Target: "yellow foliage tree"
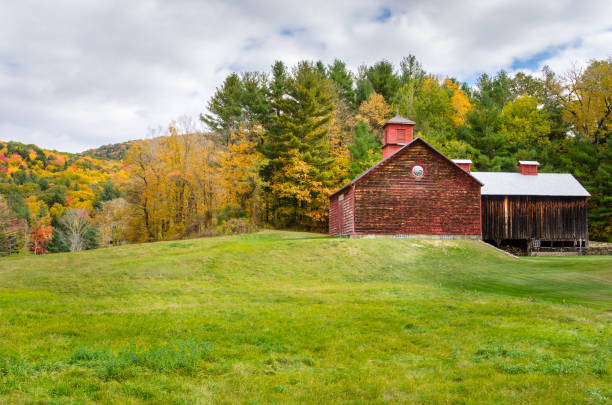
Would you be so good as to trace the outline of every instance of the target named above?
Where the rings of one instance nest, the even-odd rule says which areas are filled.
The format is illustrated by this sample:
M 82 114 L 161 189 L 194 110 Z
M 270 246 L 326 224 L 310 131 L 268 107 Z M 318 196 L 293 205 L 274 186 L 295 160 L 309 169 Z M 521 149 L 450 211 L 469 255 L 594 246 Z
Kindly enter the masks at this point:
M 349 180 L 350 160 L 350 153 L 348 147 L 352 141 L 352 131 L 357 122 L 350 108 L 342 101 L 338 101 L 336 109 L 332 112 L 332 118 L 329 124 L 328 140 L 329 154 L 333 158 L 333 162 L 329 168 L 331 178 L 335 180 L 335 185 L 339 186 Z
M 368 99 L 363 101 L 359 107 L 356 119 L 363 121 L 369 125 L 373 129 L 379 131 L 387 120 L 391 118 L 393 114 L 393 110 L 389 104 L 387 104 L 383 96 L 373 92 Z
M 552 93 L 556 95 L 558 99 L 565 108 L 563 112 L 564 118 L 571 122 L 575 132 L 583 136 L 597 146 L 604 144 L 610 132 L 609 128 L 612 127 L 612 58 L 605 60 L 593 60 L 586 69 L 575 66 L 567 72 L 561 80 L 549 80 L 547 84 Z
M 463 90 L 459 88 L 459 84 L 446 77 L 444 84 L 451 93 L 451 98 L 450 100 L 453 111 L 452 119 L 453 123 L 456 127 L 466 124 L 466 116 L 468 112 L 474 108 L 474 104 L 470 103 L 468 95 Z
M 132 211 L 129 238 L 133 240 L 160 240 L 177 238 L 189 233 L 198 233 L 211 225 L 214 212 L 218 208 L 220 198 L 218 174 L 215 168 L 217 159 L 212 143 L 201 133 L 185 133 L 179 134 L 175 126 L 171 125 L 167 136 L 147 141 L 135 142 L 124 160 L 133 180 L 127 187 L 129 200 L 132 204 Z
M 252 132 L 263 132 L 263 128 L 257 127 L 248 130 L 242 126 L 238 132 L 231 135 L 231 141 L 227 150 L 220 153 L 220 173 L 223 183 L 224 197 L 224 204 L 240 207 L 250 217 L 253 222 L 257 222 L 260 216 L 261 194 L 264 183 L 259 174 L 260 169 L 265 162 L 263 155 L 256 150 L 258 143 L 256 139 L 263 135 Z
M 538 103 L 535 97 L 524 95 L 506 104 L 503 109 L 501 114 L 502 122 L 501 131 L 507 135 L 506 140 L 512 145 L 528 147 L 535 144 L 542 145 L 550 142 L 548 136 L 551 129 L 549 120 L 546 112 L 538 108 Z
M 127 239 L 128 234 L 127 229 L 130 207 L 126 200 L 122 198 L 118 198 L 102 203 L 101 209 L 94 218 L 94 222 L 98 227 L 101 246 L 104 247 L 122 245 Z

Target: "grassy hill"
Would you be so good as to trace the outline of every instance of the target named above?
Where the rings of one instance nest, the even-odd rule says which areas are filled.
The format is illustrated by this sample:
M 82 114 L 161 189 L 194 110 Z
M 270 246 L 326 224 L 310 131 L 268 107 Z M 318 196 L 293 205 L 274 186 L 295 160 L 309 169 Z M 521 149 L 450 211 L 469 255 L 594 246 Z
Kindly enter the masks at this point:
M 578 403 L 603 404 L 612 400 L 612 257 L 512 258 L 475 241 L 375 239 L 347 240 L 302 233 L 266 232 L 252 235 L 134 245 L 70 254 L 0 258 L 0 403 L 297 403 L 532 403 L 545 404 Z

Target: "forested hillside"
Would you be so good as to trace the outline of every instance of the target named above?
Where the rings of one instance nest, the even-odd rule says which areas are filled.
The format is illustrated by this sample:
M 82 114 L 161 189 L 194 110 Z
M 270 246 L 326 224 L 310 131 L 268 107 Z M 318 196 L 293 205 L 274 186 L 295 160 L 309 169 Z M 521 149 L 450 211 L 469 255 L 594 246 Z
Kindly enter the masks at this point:
M 591 240 L 612 240 L 612 153 L 610 131 L 612 120 L 612 60 L 592 60 L 585 69 L 575 68 L 569 72 L 554 72 L 545 67 L 538 77 L 520 73 L 511 76 L 502 71 L 493 76 L 482 74 L 472 86 L 449 77 L 438 77 L 425 72 L 414 56 L 408 56 L 397 67 L 386 60 L 351 72 L 340 59 L 328 64 L 303 61 L 291 67 L 279 61 L 273 64 L 270 72 L 231 73 L 212 95 L 200 117 L 210 130 L 205 132 L 188 119 L 170 123 L 166 132 L 153 139 L 105 146 L 79 155 L 61 154 L 14 142 L 0 143 L 0 239 L 3 254 L 27 250 L 37 252 L 75 250 L 133 242 L 175 239 L 194 235 L 245 232 L 259 226 L 318 231 L 326 231 L 329 194 L 381 159 L 382 124 L 397 113 L 416 122 L 415 132 L 452 158 L 472 158 L 476 171 L 517 171 L 517 160 L 539 160 L 541 172 L 570 172 L 593 194 L 589 201 L 589 228 Z
M 80 250 L 99 246 L 99 229 L 92 223 L 98 220 L 104 203 L 121 195 L 114 182 L 120 183 L 128 181 L 128 176 L 121 163 L 104 161 L 61 152 L 44 150 L 34 145 L 26 145 L 16 142 L 0 142 L 0 255 L 4 255 L 29 250 L 38 254 L 50 251 L 65 251 L 70 249 L 69 233 L 79 227 L 83 237 L 79 244 Z M 66 238 L 60 237 L 62 230 Z
M 124 158 L 131 145 L 134 141 L 129 141 L 125 142 L 105 145 L 92 149 L 80 153 L 81 156 L 88 156 L 99 159 L 105 159 L 121 161 Z

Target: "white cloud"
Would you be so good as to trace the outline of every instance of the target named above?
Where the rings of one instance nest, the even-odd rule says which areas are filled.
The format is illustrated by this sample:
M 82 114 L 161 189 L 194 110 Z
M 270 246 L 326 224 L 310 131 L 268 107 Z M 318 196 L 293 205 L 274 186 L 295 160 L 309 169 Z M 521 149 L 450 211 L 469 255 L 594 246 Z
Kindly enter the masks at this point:
M 527 70 L 546 64 L 559 71 L 566 70 L 571 62 L 610 57 L 612 3 L 604 2 L 517 1 L 471 2 L 392 1 L 382 4 L 364 0 L 356 0 L 347 5 L 331 1 L 271 2 L 131 1 L 64 1 L 51 2 L 3 2 L 0 21 L 0 139 L 10 139 L 68 151 L 79 151 L 102 144 L 144 137 L 148 128 L 163 125 L 184 114 L 195 116 L 202 111 L 208 98 L 231 70 L 268 70 L 273 61 L 279 59 L 291 64 L 303 59 L 320 59 L 328 63 L 339 57 L 355 70 L 361 63 L 373 63 L 384 58 L 396 63 L 409 53 L 415 54 L 428 72 L 468 79 L 478 73 L 512 69 L 517 60 L 527 61 Z M 391 13 L 383 22 L 377 19 L 387 7 Z

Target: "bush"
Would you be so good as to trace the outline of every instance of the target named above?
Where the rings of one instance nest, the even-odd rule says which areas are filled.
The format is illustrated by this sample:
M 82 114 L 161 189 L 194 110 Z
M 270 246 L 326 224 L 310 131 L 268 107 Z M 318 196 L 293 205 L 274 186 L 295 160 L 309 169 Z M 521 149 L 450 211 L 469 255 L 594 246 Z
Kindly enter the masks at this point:
M 252 233 L 257 231 L 257 227 L 249 220 L 245 218 L 232 218 L 227 221 L 224 221 L 219 228 L 220 228 L 220 233 L 225 235 L 234 234 L 239 234 Z
M 217 223 L 221 223 L 229 221 L 230 219 L 241 218 L 246 215 L 245 211 L 241 208 L 233 205 L 229 205 L 222 208 L 216 216 Z

